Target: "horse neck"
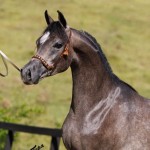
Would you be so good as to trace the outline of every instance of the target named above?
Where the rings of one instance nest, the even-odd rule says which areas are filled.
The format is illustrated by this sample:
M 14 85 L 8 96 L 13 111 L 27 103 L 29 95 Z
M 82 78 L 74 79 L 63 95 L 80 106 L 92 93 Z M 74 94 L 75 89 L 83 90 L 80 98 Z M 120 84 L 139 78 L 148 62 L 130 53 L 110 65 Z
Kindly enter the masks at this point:
M 77 110 L 82 109 L 85 105 L 87 109 L 102 99 L 107 97 L 108 95 L 107 91 L 109 91 L 109 89 L 113 87 L 112 80 L 110 75 L 106 69 L 104 64 L 103 64 L 101 59 L 97 52 L 98 51 L 94 49 L 94 45 L 91 45 L 86 39 L 85 37 L 84 40 L 80 34 L 80 37 L 78 32 L 74 30 L 72 33 L 72 37 L 73 57 L 71 65 L 72 74 L 73 82 L 73 89 L 72 102 L 71 107 L 75 110 L 73 111 Z

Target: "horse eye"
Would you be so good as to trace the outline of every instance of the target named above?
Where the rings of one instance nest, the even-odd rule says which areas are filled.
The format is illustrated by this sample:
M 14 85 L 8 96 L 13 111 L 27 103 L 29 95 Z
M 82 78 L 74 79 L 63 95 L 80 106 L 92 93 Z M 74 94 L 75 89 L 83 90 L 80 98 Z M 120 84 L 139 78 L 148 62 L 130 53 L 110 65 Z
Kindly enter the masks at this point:
M 63 45 L 61 44 L 63 43 L 57 43 L 59 42 L 55 43 L 53 47 L 60 49 Z

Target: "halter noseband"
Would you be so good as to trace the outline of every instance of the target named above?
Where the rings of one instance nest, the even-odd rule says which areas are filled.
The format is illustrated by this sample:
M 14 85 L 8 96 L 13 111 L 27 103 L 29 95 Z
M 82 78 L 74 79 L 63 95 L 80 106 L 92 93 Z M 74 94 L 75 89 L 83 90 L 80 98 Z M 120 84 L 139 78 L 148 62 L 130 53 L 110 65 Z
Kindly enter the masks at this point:
M 58 59 L 58 60 L 55 64 L 49 65 L 45 59 L 44 59 L 40 56 L 36 54 L 37 55 L 35 55 L 31 58 L 35 58 L 41 61 L 44 66 L 45 66 L 47 70 L 50 70 L 54 68 L 55 66 L 53 65 L 56 65 L 60 59 Z M 64 55 L 67 56 L 68 56 L 69 52 L 69 44 L 71 36 L 71 31 L 70 29 L 70 33 L 68 39 L 68 40 L 63 51 L 60 56 L 60 58 L 64 56 Z

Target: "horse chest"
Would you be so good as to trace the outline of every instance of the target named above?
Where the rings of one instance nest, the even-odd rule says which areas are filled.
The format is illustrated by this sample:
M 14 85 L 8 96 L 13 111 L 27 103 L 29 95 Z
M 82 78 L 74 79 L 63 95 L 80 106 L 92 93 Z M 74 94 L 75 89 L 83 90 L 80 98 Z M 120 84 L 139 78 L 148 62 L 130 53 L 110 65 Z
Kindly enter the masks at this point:
M 73 149 L 77 150 L 76 149 L 80 150 L 79 147 L 81 147 L 81 138 L 79 130 L 78 130 L 76 121 L 75 121 L 70 118 L 71 119 L 67 118 L 64 123 L 63 128 L 63 140 L 65 145 L 68 150 L 73 150 L 71 149 L 75 150 Z
M 64 123 L 63 128 L 63 140 L 65 145 L 67 149 L 68 150 L 84 150 L 82 149 L 88 150 L 100 148 L 99 145 L 99 141 L 96 139 L 100 138 L 99 136 L 101 128 L 99 121 L 98 123 L 95 117 L 94 123 L 92 120 L 92 122 L 90 121 L 87 123 L 86 117 L 82 119 L 77 121 L 77 120 L 72 119 L 72 117 L 68 116 Z M 99 124 L 99 126 L 97 125 Z M 99 129 L 99 133 L 98 131 Z
M 84 150 L 82 149 L 86 150 L 99 149 L 100 147 L 98 139 L 99 139 L 99 133 L 95 133 L 97 132 L 97 128 L 96 127 L 89 129 L 91 133 L 92 132 L 95 134 L 87 133 L 88 132 L 87 129 L 87 125 L 86 127 L 82 126 L 84 125 L 83 121 L 78 127 L 79 122 L 68 120 L 70 121 L 65 121 L 65 123 L 63 127 L 63 140 L 65 145 L 67 149 L 68 150 Z M 106 146 L 107 148 L 107 145 Z

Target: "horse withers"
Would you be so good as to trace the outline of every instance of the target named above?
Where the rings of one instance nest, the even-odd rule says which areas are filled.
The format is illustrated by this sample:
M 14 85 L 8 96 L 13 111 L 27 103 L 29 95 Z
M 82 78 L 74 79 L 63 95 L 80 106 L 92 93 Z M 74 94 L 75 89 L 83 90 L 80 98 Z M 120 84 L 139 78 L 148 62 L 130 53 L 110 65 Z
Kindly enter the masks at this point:
M 141 96 L 129 85 L 117 77 L 113 72 L 100 46 L 97 42 L 96 39 L 86 32 L 77 30 L 69 27 L 62 13 L 58 11 L 58 21 L 54 21 L 45 10 L 45 18 L 47 23 L 47 27 L 42 34 L 37 40 L 37 52 L 27 64 L 22 68 L 21 73 L 22 80 L 26 84 L 37 84 L 42 79 L 64 71 L 71 67 L 73 84 L 72 99 L 70 110 L 65 120 L 62 128 L 63 130 L 63 141 L 67 149 L 68 150 L 150 150 L 150 100 L 147 99 Z

